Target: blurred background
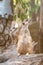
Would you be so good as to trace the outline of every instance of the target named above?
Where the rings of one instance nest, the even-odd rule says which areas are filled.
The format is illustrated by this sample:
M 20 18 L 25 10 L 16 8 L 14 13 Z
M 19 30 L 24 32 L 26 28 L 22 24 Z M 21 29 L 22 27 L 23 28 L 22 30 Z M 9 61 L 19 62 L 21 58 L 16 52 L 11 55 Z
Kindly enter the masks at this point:
M 40 16 L 40 0 L 13 0 L 14 10 L 14 19 L 15 21 L 18 17 L 19 19 L 19 20 L 23 21 L 23 20 L 27 19 L 26 20 L 30 18 L 34 21 L 38 21 Z

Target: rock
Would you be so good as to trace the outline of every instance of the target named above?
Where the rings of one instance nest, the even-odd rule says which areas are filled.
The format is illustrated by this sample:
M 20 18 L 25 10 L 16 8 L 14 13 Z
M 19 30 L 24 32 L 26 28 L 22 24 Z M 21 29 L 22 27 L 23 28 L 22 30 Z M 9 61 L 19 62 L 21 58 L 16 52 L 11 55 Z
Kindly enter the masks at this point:
M 8 20 L 4 18 L 0 17 L 0 54 L 1 52 L 1 51 L 5 50 L 12 42 L 10 35 L 10 30 L 11 22 L 12 22 L 9 18 Z
M 0 33 L 4 32 L 4 28 L 6 27 L 6 19 L 2 18 L 0 21 Z
M 2 33 L 4 29 L 4 25 L 0 23 L 0 35 Z
M 10 36 L 8 34 L 8 38 L 6 40 L 6 47 L 7 49 L 9 45 L 10 46 L 12 44 L 12 40 Z
M 15 60 L 14 58 L 9 60 L 8 59 L 8 63 L 7 61 L 6 64 L 11 65 L 43 65 L 43 54 L 37 54 L 39 55 L 33 54 L 31 54 L 27 56 L 25 55 L 18 57 L 17 56 Z
M 14 56 L 15 58 L 17 54 L 17 53 L 15 45 L 11 45 L 6 48 L 8 49 L 4 49 L 4 51 L 0 53 L 0 63 L 8 62 L 6 61 L 8 60 Z
M 5 40 L 3 35 L 0 35 L 0 46 L 4 46 L 5 44 Z
M 31 54 L 27 56 L 26 55 L 18 56 L 20 57 L 16 56 L 17 57 L 14 56 L 8 59 L 4 62 L 0 63 L 0 65 L 43 65 L 43 54 Z
M 4 26 L 5 28 L 7 24 L 7 19 L 3 18 L 2 21 L 2 22 Z

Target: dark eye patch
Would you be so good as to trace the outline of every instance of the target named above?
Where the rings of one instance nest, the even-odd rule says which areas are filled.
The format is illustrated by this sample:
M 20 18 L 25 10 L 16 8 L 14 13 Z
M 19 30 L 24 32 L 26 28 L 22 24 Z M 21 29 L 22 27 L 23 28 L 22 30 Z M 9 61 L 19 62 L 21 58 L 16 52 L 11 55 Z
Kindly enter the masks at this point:
M 25 25 L 25 23 L 21 23 L 24 25 Z
M 12 28 L 15 29 L 15 27 Z

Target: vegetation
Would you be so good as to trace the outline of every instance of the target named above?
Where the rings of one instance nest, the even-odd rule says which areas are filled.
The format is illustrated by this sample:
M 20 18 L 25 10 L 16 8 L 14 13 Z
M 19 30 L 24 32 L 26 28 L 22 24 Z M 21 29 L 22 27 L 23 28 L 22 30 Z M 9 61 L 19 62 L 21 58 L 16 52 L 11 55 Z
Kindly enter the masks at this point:
M 32 13 L 35 13 L 37 15 L 38 10 L 39 12 L 40 6 L 40 0 L 35 0 L 36 1 L 32 4 L 35 4 L 34 8 L 33 6 L 31 11 L 31 5 L 32 3 L 30 2 L 34 1 L 34 0 L 30 1 L 32 0 L 13 0 L 14 2 L 14 19 L 17 20 L 15 19 L 20 18 L 23 22 L 24 19 L 28 19 L 32 17 Z

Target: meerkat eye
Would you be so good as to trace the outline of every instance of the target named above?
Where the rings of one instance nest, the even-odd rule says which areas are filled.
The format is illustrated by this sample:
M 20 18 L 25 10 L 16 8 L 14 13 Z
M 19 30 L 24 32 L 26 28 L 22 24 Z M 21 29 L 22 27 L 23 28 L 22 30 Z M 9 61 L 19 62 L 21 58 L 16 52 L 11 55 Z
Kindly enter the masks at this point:
M 12 28 L 15 29 L 15 27 Z
M 25 25 L 25 23 L 21 23 L 24 25 Z

